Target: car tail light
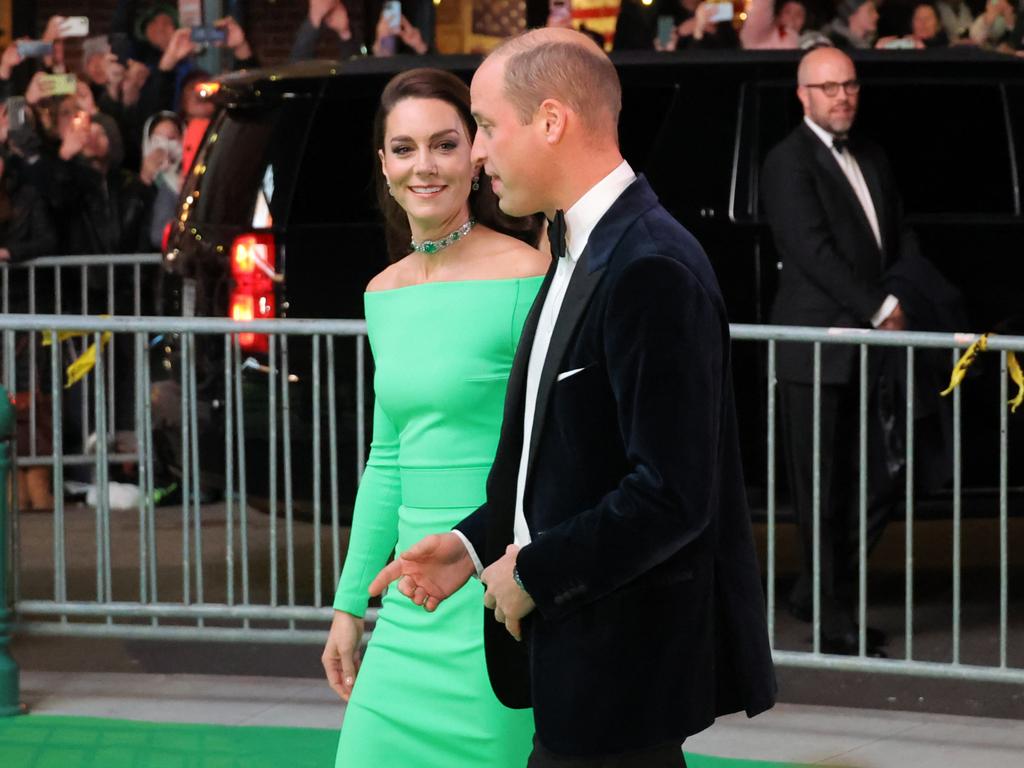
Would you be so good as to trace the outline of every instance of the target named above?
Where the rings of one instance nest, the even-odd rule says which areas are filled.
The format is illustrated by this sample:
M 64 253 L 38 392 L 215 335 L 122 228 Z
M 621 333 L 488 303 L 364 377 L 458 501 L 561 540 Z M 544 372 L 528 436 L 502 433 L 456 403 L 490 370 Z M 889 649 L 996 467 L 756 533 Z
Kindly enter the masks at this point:
M 169 240 L 171 234 L 173 221 L 168 221 L 163 228 L 161 239 L 161 250 L 165 255 L 167 252 Z
M 230 251 L 231 271 L 234 283 L 229 305 L 231 318 L 240 322 L 275 317 L 275 283 L 280 281 L 275 270 L 276 252 L 273 235 L 268 233 L 241 235 L 235 238 Z M 265 353 L 269 348 L 267 335 L 243 332 L 239 336 L 239 344 L 244 351 Z

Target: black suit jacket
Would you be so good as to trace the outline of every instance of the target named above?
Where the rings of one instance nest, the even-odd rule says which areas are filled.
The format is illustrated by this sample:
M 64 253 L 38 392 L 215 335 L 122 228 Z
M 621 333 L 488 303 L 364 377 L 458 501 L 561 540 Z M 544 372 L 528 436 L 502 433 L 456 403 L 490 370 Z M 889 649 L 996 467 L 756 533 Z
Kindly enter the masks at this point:
M 883 273 L 907 252 L 917 252 L 916 240 L 903 223 L 902 207 L 894 178 L 882 150 L 868 141 L 853 141 L 849 147 L 865 178 L 877 215 L 883 245 L 879 247 L 860 202 L 833 153 L 803 122 L 767 155 L 761 178 L 761 198 L 782 264 L 778 290 L 770 316 L 772 324 L 835 327 L 870 327 L 870 318 L 879 310 L 888 293 L 883 286 Z M 813 379 L 813 347 L 808 344 L 779 344 L 776 354 L 779 380 L 808 383 Z M 829 384 L 848 383 L 856 370 L 857 347 L 825 344 L 822 355 L 822 382 Z
M 762 590 L 744 492 L 729 365 L 730 341 L 726 312 L 713 271 L 698 242 L 664 210 L 643 177 L 626 190 L 596 226 L 568 287 L 540 378 L 524 505 L 533 541 L 518 556 L 519 573 L 538 608 L 524 622 L 524 643 L 516 643 L 488 611 L 484 619 L 489 674 L 498 698 L 511 707 L 534 706 L 538 738 L 547 749 L 569 755 L 611 754 L 681 740 L 711 724 L 717 715 L 745 709 L 751 716 L 772 706 L 776 689 L 766 627 Z M 488 483 L 486 504 L 458 526 L 487 564 L 499 558 L 512 540 L 516 483 L 522 445 L 526 369 L 540 311 L 551 277 L 550 272 L 525 326 L 510 378 L 500 441 Z M 557 382 L 557 373 L 579 368 L 580 372 Z

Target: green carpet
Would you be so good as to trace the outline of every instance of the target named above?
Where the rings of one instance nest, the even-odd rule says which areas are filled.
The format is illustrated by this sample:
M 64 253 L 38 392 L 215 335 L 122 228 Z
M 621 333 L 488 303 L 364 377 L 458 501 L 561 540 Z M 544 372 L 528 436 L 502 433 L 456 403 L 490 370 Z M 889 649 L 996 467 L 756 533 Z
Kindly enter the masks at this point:
M 338 732 L 333 730 L 266 727 L 237 727 L 159 723 L 58 716 L 34 715 L 0 720 L 0 767 L 10 768 L 329 768 L 333 765 Z M 686 753 L 689 768 L 793 768 L 787 764 L 730 759 Z

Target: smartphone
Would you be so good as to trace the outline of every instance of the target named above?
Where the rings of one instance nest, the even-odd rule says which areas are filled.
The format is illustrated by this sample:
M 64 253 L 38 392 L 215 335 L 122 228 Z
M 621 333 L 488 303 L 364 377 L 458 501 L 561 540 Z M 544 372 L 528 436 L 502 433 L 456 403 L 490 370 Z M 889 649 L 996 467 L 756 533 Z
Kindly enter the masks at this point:
M 54 50 L 53 43 L 39 40 L 23 40 L 16 42 L 16 49 L 19 55 L 23 58 L 41 58 L 52 55 Z
M 72 16 L 64 19 L 58 27 L 58 36 L 61 38 L 86 37 L 89 33 L 89 19 L 84 16 Z
M 46 74 L 41 76 L 40 83 L 40 88 L 46 96 L 60 96 L 75 95 L 77 88 L 77 79 L 75 75 L 71 74 Z
M 28 119 L 27 116 L 28 105 L 24 97 L 20 96 L 14 96 L 7 99 L 6 104 L 8 119 L 8 126 L 9 134 L 18 131 L 25 127 Z
M 883 45 L 883 48 L 889 50 L 911 50 L 916 48 L 914 40 L 906 38 L 896 38 L 896 39 L 889 41 Z
M 401 22 L 402 12 L 400 0 L 385 0 L 382 9 L 382 16 L 385 20 L 389 29 L 394 33 L 398 33 L 401 27 Z
M 713 7 L 709 21 L 715 23 L 732 21 L 734 14 L 734 9 L 731 2 L 708 3 Z
M 225 29 L 209 26 L 193 26 L 191 29 L 191 42 L 198 44 L 210 44 L 225 43 L 227 34 Z
M 657 19 L 657 38 L 662 47 L 666 47 L 670 45 L 675 27 L 675 22 L 673 16 L 669 15 L 660 15 Z

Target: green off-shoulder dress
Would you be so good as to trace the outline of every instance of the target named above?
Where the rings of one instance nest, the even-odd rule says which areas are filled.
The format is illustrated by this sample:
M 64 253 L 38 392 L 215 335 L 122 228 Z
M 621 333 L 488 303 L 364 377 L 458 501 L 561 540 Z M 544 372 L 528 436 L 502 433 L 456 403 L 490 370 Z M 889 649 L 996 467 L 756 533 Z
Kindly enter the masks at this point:
M 356 500 L 350 545 L 333 607 L 362 617 L 367 607 L 367 586 L 395 550 L 400 553 L 427 535 L 446 531 L 485 501 L 485 481 L 496 451 L 508 376 L 525 318 L 543 278 L 428 283 L 365 294 L 365 310 L 369 339 L 376 366 L 372 447 Z M 335 765 L 345 768 L 523 768 L 533 739 L 532 710 L 509 710 L 498 702 L 489 685 L 483 647 L 482 584 L 474 578 L 430 614 L 393 589 L 386 594 L 344 717 Z

